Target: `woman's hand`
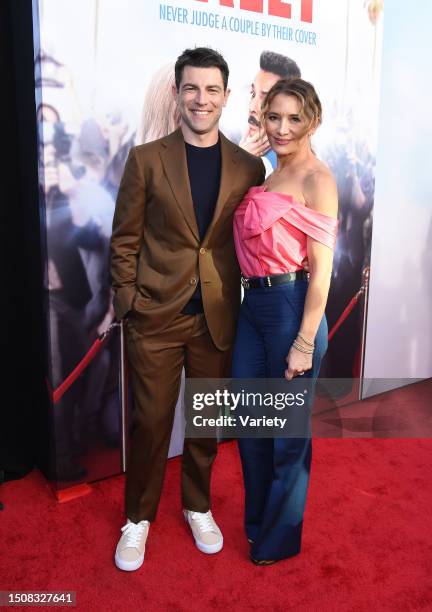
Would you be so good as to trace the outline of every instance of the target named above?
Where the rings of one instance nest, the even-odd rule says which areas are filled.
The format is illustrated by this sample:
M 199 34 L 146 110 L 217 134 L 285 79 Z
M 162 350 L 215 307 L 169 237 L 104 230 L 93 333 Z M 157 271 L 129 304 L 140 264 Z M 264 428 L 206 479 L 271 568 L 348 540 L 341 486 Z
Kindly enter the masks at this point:
M 291 346 L 290 350 L 286 358 L 288 368 L 285 371 L 285 378 L 288 380 L 292 380 L 292 378 L 302 374 L 306 371 L 312 368 L 312 363 L 313 353 L 304 353 L 300 351 L 293 346 Z

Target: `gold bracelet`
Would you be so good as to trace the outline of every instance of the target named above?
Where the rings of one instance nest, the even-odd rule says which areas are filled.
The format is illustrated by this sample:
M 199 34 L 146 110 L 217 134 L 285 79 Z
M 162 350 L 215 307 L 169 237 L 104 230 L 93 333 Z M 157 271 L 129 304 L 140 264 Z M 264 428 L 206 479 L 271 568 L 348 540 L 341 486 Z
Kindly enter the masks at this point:
M 314 350 L 313 349 L 311 350 L 304 347 L 295 340 L 294 341 L 292 346 L 299 351 L 304 353 L 307 354 L 313 354 Z
M 314 342 L 311 342 L 307 340 L 299 333 L 298 332 L 297 337 L 298 337 L 307 345 L 313 347 L 315 346 Z

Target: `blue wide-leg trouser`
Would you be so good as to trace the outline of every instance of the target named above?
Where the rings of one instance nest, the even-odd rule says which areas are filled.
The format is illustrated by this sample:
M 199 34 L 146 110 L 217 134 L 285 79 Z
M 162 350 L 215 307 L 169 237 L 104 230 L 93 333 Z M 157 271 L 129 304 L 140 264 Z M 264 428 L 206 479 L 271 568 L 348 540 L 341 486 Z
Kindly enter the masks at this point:
M 307 437 L 258 439 L 238 439 L 245 486 L 245 528 L 248 539 L 252 540 L 251 555 L 254 560 L 279 560 L 300 553 L 303 518 L 310 472 L 312 447 L 311 438 Z M 282 378 L 287 365 L 286 357 L 300 327 L 308 284 L 308 280 L 297 280 L 293 282 L 268 288 L 262 287 L 247 290 L 241 307 L 233 356 L 233 369 L 232 374 L 234 378 Z M 317 379 L 322 358 L 327 348 L 327 324 L 324 316 L 316 334 L 312 369 L 305 373 L 304 378 Z

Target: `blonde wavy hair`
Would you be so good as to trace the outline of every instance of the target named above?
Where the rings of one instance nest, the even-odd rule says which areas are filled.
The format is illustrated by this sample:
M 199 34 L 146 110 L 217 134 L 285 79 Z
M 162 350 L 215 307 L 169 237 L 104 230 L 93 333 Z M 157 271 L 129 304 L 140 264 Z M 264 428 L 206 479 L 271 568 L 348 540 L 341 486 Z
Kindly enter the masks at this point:
M 142 144 L 158 139 L 167 135 L 179 127 L 180 123 L 180 115 L 172 91 L 172 87 L 175 83 L 174 76 L 174 63 L 171 63 L 158 70 L 152 79 L 147 89 L 144 101 L 140 128 L 138 132 L 137 144 Z
M 300 78 L 290 78 L 278 80 L 268 92 L 261 107 L 261 113 L 263 121 L 269 112 L 270 106 L 275 97 L 280 94 L 295 97 L 300 103 L 301 107 L 300 112 L 300 116 L 307 119 L 304 131 L 299 136 L 301 137 L 307 134 L 311 129 L 315 130 L 322 122 L 322 107 L 318 96 L 312 84 Z

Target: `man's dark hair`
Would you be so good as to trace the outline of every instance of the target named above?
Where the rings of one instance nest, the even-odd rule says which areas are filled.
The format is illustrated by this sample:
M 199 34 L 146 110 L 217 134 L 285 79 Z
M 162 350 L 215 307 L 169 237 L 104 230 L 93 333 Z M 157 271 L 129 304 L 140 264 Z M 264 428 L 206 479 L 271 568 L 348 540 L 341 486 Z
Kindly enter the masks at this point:
M 301 72 L 295 61 L 286 56 L 270 51 L 263 51 L 260 57 L 260 68 L 261 70 L 275 74 L 284 79 L 296 77 L 301 78 Z
M 209 68 L 213 67 L 218 68 L 221 72 L 225 91 L 227 89 L 229 70 L 227 63 L 220 53 L 210 48 L 204 47 L 200 47 L 192 49 L 186 49 L 177 59 L 175 66 L 175 84 L 178 91 L 183 73 L 183 69 L 188 66 L 203 68 Z

